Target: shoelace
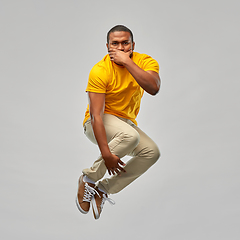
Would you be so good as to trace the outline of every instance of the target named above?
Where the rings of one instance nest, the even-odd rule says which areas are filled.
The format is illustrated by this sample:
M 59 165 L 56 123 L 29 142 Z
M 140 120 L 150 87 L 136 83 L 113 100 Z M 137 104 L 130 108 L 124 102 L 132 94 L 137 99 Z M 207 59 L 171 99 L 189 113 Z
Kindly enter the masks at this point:
M 92 187 L 90 186 L 86 183 L 85 184 L 85 188 L 84 192 L 83 201 L 90 202 L 91 202 L 91 201 L 95 194 L 96 194 L 100 197 L 99 193 Z
M 106 199 L 111 205 L 115 205 L 115 201 L 110 198 L 107 197 L 106 194 L 103 194 L 102 199 L 101 205 L 100 206 L 102 211 L 103 208 L 103 204 L 104 206 Z

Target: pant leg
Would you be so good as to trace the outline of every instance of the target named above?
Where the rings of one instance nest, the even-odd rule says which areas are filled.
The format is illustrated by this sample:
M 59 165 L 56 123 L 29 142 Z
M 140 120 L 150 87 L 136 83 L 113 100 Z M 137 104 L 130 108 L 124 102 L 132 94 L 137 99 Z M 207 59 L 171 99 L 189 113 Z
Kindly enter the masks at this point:
M 140 139 L 139 143 L 134 150 L 127 155 L 133 156 L 127 163 L 125 167 L 126 173 L 122 173 L 121 176 L 117 175 L 105 179 L 99 182 L 98 186 L 106 191 L 107 193 L 112 194 L 116 193 L 120 191 L 132 182 L 146 171 L 159 159 L 160 155 L 159 149 L 153 140 L 148 136 L 139 128 L 133 124 L 133 128 L 139 133 Z
M 133 150 L 138 145 L 140 138 L 138 131 L 131 126 L 124 120 L 112 115 L 108 114 L 104 114 L 103 119 L 104 127 L 105 127 L 108 144 L 111 152 L 121 158 Z M 89 178 L 95 182 L 103 178 L 105 174 L 107 169 L 104 162 L 104 161 L 101 155 L 93 164 L 92 167 L 83 170 L 83 174 L 84 174 Z M 84 126 L 85 134 L 93 143 L 97 144 L 93 132 L 90 120 L 88 120 Z

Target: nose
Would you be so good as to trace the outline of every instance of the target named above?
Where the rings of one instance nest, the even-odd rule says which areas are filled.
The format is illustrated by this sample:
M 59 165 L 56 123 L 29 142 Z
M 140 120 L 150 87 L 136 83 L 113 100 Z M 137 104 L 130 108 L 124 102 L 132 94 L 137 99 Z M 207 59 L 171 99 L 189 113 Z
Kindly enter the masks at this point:
M 118 46 L 118 48 L 116 49 L 120 50 L 124 50 L 124 47 L 122 43 L 119 43 Z

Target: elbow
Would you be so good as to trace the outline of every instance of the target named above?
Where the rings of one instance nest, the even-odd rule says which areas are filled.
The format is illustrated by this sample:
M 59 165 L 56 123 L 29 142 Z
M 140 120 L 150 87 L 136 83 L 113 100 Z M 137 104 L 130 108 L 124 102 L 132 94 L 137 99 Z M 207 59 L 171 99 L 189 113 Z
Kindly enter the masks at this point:
M 153 96 L 157 95 L 158 91 L 159 93 L 160 87 L 155 87 L 155 88 L 150 91 L 152 92 L 148 92 Z
M 91 124 L 93 124 L 97 121 L 99 121 L 99 119 L 102 119 L 102 114 L 93 113 L 93 115 L 90 111 L 90 114 Z
M 150 94 L 154 96 L 159 92 L 161 83 L 160 81 L 160 77 L 155 83 L 151 90 L 151 93 Z
M 152 95 L 154 96 L 157 95 L 158 91 L 159 93 L 159 89 L 155 90 L 157 91 L 154 91 Z

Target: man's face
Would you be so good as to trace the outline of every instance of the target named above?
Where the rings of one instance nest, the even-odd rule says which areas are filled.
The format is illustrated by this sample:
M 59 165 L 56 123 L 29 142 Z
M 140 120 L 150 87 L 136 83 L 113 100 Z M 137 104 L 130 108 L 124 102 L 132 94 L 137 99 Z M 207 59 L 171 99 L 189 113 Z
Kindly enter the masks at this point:
M 122 51 L 127 52 L 131 50 L 134 50 L 135 43 L 133 42 L 132 41 L 131 36 L 129 32 L 119 31 L 115 31 L 117 32 L 111 32 L 109 35 L 109 43 L 107 43 L 107 46 L 108 50 L 111 49 L 116 49 Z

